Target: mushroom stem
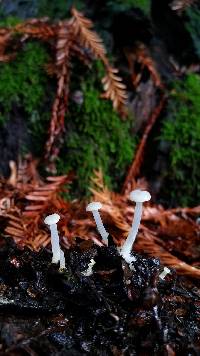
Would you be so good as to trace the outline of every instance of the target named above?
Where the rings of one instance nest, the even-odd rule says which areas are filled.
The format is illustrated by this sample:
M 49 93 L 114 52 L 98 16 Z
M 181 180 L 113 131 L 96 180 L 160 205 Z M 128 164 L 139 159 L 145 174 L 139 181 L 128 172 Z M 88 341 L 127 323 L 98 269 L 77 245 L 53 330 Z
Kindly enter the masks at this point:
M 65 258 L 64 253 L 60 248 L 60 270 L 66 269 L 65 268 Z
M 160 279 L 164 280 L 167 274 L 169 274 L 171 272 L 169 268 L 165 267 L 164 268 L 162 272 L 159 276 Z
M 87 277 L 87 276 L 91 276 L 93 273 L 93 267 L 95 264 L 96 263 L 94 259 L 92 258 L 89 263 L 88 266 L 87 270 L 83 271 L 82 274 L 83 275 Z
M 57 228 L 57 224 L 60 219 L 60 216 L 57 214 L 51 214 L 45 218 L 44 223 L 48 225 L 51 233 L 51 241 L 53 257 L 52 259 L 52 263 L 58 263 L 60 259 L 60 250 L 59 237 Z
M 142 213 L 142 203 L 140 202 L 136 202 L 135 210 L 134 215 L 133 223 L 127 238 L 121 250 L 121 254 L 124 258 L 126 260 L 130 256 L 133 244 L 136 238 L 138 231 L 141 219 Z M 132 260 L 134 260 L 134 257 L 131 257 Z
M 58 263 L 60 259 L 60 250 L 59 237 L 57 228 L 57 224 L 53 224 L 49 226 L 51 234 L 51 240 L 53 256 L 52 259 L 52 263 Z
M 150 200 L 151 196 L 149 192 L 136 189 L 130 193 L 130 200 L 135 202 L 136 203 L 133 222 L 129 233 L 127 239 L 124 244 L 119 250 L 121 255 L 125 260 L 126 262 L 130 264 L 130 269 L 131 268 L 133 267 L 131 263 L 136 260 L 134 256 L 131 255 L 131 251 L 132 247 L 137 235 L 141 219 L 142 213 L 142 203 Z
M 108 245 L 108 235 L 109 235 L 107 231 L 106 231 L 102 221 L 101 217 L 99 213 L 99 211 L 94 211 L 93 209 L 92 213 L 97 227 L 97 229 L 99 232 L 105 244 Z

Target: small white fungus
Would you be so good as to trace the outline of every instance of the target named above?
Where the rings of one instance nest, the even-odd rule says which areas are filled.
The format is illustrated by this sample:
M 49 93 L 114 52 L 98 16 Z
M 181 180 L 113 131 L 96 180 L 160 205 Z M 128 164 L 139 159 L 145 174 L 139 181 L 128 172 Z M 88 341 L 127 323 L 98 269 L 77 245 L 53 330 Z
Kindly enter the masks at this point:
M 47 216 L 44 221 L 46 225 L 47 224 L 49 226 L 51 234 L 51 241 L 53 257 L 52 258 L 52 263 L 58 263 L 60 260 L 60 250 L 59 237 L 57 227 L 57 223 L 60 219 L 60 216 L 57 214 L 54 214 Z
M 108 237 L 109 233 L 106 230 L 104 226 L 100 215 L 99 210 L 100 209 L 102 208 L 102 204 L 99 202 L 93 202 L 87 205 L 89 206 L 86 207 L 86 211 L 91 212 L 92 212 L 94 219 L 96 223 L 97 229 L 99 232 L 102 238 L 103 242 L 107 245 L 108 245 Z
M 137 189 L 137 190 L 132 191 L 130 194 L 130 200 L 135 202 L 136 203 L 133 221 L 131 229 L 125 242 L 121 248 L 119 250 L 121 255 L 130 266 L 131 268 L 131 263 L 136 260 L 134 256 L 131 255 L 131 250 L 137 235 L 142 215 L 142 206 L 143 202 L 151 200 L 151 196 L 149 192 Z
M 89 265 L 88 263 L 88 267 L 87 270 L 86 270 L 80 273 L 83 275 L 86 276 L 91 276 L 93 273 L 93 269 L 92 269 L 95 264 L 96 263 L 94 259 L 91 259 Z
M 160 275 L 159 276 L 160 279 L 164 280 L 167 274 L 169 274 L 171 272 L 169 268 L 165 267 L 164 268 Z

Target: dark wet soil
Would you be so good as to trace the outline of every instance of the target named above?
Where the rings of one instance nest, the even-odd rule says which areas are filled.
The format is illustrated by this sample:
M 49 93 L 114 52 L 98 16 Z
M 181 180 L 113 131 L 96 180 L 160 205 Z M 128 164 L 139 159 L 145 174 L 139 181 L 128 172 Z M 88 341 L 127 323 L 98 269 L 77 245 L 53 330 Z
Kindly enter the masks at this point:
M 99 355 L 103 356 L 112 355 L 120 356 L 133 355 L 200 355 L 200 281 L 192 281 L 176 275 L 175 271 L 171 271 L 163 281 L 159 277 L 163 267 L 157 258 L 148 258 L 135 254 L 134 270 L 130 270 L 129 266 L 120 257 L 115 247 L 92 247 L 84 251 L 80 245 L 73 250 L 65 251 L 66 265 L 66 271 L 59 272 L 59 266 L 51 264 L 51 254 L 46 248 L 37 253 L 27 249 L 21 250 L 9 241 L 0 251 L 0 355 Z M 93 268 L 93 274 L 85 277 L 82 273 L 87 270 L 88 264 L 93 257 L 96 263 Z

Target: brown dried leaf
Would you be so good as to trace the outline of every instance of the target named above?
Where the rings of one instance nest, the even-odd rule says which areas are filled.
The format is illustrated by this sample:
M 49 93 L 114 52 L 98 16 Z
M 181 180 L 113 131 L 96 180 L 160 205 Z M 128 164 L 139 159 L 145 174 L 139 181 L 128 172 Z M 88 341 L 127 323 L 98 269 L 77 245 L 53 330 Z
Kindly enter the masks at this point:
M 103 85 L 105 92 L 101 97 L 108 99 L 112 101 L 114 109 L 118 111 L 122 116 L 126 116 L 126 112 L 124 107 L 127 99 L 126 88 L 124 84 L 122 83 L 122 79 L 117 75 L 118 71 L 117 69 L 110 66 L 108 60 L 106 56 L 106 51 L 102 41 L 100 37 L 92 29 L 93 25 L 92 21 L 88 20 L 82 13 L 78 11 L 74 8 L 72 8 L 72 14 L 73 16 L 72 21 L 72 25 L 74 29 L 75 34 L 79 37 L 81 44 L 85 47 L 89 49 L 96 58 L 101 59 L 105 66 L 106 72 L 106 76 L 102 80 Z
M 163 89 L 164 87 L 154 61 L 152 58 L 148 49 L 144 44 L 139 42 L 133 48 L 125 49 L 124 52 L 126 56 L 128 63 L 131 76 L 134 87 L 137 87 L 142 77 L 143 70 L 146 68 L 149 72 L 156 87 Z M 136 69 L 136 64 L 140 66 L 139 73 Z
M 92 21 L 84 17 L 84 15 L 73 7 L 71 11 L 73 17 L 72 20 L 72 24 L 74 31 L 77 36 L 79 36 L 81 44 L 85 47 L 89 48 L 94 56 L 97 58 L 101 59 L 103 62 L 107 61 L 106 56 L 106 52 L 105 48 L 101 39 L 91 28 L 93 28 L 93 24 Z

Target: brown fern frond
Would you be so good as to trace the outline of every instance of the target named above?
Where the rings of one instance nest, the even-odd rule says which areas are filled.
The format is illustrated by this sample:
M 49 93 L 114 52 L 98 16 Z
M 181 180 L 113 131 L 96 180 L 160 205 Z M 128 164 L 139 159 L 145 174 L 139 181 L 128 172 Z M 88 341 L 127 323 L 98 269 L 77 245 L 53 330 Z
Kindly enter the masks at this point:
M 51 205 L 53 206 L 55 202 L 58 198 L 58 193 L 60 193 L 67 190 L 64 187 L 64 185 L 68 184 L 72 181 L 70 176 L 58 176 L 56 177 L 47 177 L 46 182 L 41 185 L 37 186 L 34 190 L 29 192 L 25 197 L 27 201 L 23 215 L 28 216 L 33 218 L 44 213 L 45 210 L 46 212 Z
M 97 169 L 99 170 L 94 170 L 93 175 L 91 179 L 92 184 L 92 188 L 90 188 L 89 188 L 92 193 L 92 189 L 94 190 L 94 189 L 98 190 L 102 192 L 107 191 L 107 188 L 104 182 L 103 172 L 101 168 Z
M 124 51 L 126 57 L 128 62 L 129 68 L 131 75 L 132 82 L 134 86 L 136 88 L 141 80 L 144 69 L 146 68 L 149 72 L 153 81 L 155 86 L 160 88 L 163 89 L 164 87 L 159 73 L 156 67 L 156 65 L 148 49 L 144 44 L 139 42 L 132 48 L 125 48 Z M 136 64 L 140 66 L 139 71 L 137 70 L 136 69 Z
M 176 269 L 177 273 L 180 274 L 190 277 L 196 278 L 200 279 L 200 269 L 194 267 L 185 262 L 182 261 L 166 250 L 156 242 L 154 237 L 149 231 L 145 230 L 139 235 L 135 245 L 134 249 L 139 252 L 146 253 L 150 256 L 155 257 L 153 256 L 158 256 L 159 258 L 163 264 L 172 268 Z
M 26 37 L 23 38 L 26 39 L 29 37 L 36 38 L 40 39 L 44 41 L 49 41 L 50 39 L 55 37 L 57 32 L 57 27 L 54 25 L 50 25 L 49 23 L 49 19 L 47 18 L 43 18 L 39 19 L 31 19 L 17 25 L 12 29 L 13 33 L 16 32 L 21 34 Z
M 49 132 L 49 138 L 46 144 L 46 159 L 51 156 L 52 161 L 58 154 L 59 147 L 61 135 L 64 130 L 64 122 L 65 114 L 67 109 L 69 94 L 70 68 L 71 52 L 73 44 L 74 36 L 71 26 L 67 23 L 63 23 L 61 24 L 57 34 L 56 55 L 56 63 L 57 87 L 57 91 L 55 99 L 53 105 L 52 109 L 52 113 Z
M 8 222 L 5 232 L 6 233 L 13 238 L 17 245 L 22 239 L 26 239 L 27 232 L 24 225 L 22 224 L 22 220 L 21 213 L 19 209 L 15 209 L 12 213 L 7 214 L 6 218 L 9 219 Z
M 125 107 L 127 100 L 126 88 L 124 84 L 122 83 L 122 79 L 117 75 L 118 71 L 117 69 L 113 68 L 108 65 L 106 65 L 106 75 L 102 80 L 103 86 L 105 93 L 101 95 L 103 96 L 101 97 L 111 100 L 113 103 L 113 108 L 117 111 L 123 116 L 127 115 L 126 114 Z
M 50 238 L 48 233 L 40 228 L 41 217 L 28 219 L 22 215 L 22 213 L 19 209 L 15 209 L 14 211 L 9 213 L 6 217 L 8 220 L 7 226 L 4 233 L 13 238 L 17 245 L 26 246 L 37 251 L 42 247 L 46 247 L 50 242 Z
M 111 100 L 113 104 L 114 109 L 118 111 L 121 115 L 125 116 L 126 114 L 124 107 L 127 99 L 126 88 L 124 84 L 122 83 L 122 79 L 117 75 L 118 71 L 116 68 L 111 67 L 108 60 L 106 56 L 106 51 L 102 41 L 100 37 L 92 29 L 93 25 L 92 21 L 89 20 L 81 13 L 74 8 L 72 8 L 72 13 L 73 17 L 72 20 L 72 24 L 75 33 L 80 39 L 81 44 L 85 47 L 89 49 L 96 59 L 101 59 L 105 66 L 106 72 L 106 76 L 102 79 L 103 87 L 105 92 L 102 96 L 103 98 Z
M 101 39 L 91 28 L 93 28 L 93 24 L 91 20 L 87 19 L 82 13 L 78 11 L 73 7 L 71 11 L 73 17 L 72 20 L 72 25 L 75 33 L 80 39 L 82 46 L 89 48 L 94 56 L 98 59 L 100 59 L 104 62 L 107 62 L 106 54 L 106 50 Z
M 113 193 L 108 189 L 104 182 L 103 172 L 102 169 L 98 169 L 100 170 L 94 170 L 94 173 L 92 178 L 91 179 L 91 187 L 89 187 L 90 192 L 93 194 L 93 197 L 95 201 L 101 201 L 102 203 L 106 202 L 108 204 L 112 205 L 112 201 L 113 201 L 112 197 Z
M 45 182 L 40 178 L 39 174 L 35 172 L 36 168 L 36 162 L 31 159 L 31 157 L 27 157 L 25 163 L 20 161 L 20 169 L 17 170 L 17 182 L 15 173 L 15 177 L 13 190 L 10 189 L 11 185 L 5 183 L 3 190 L 4 194 L 4 198 L 0 200 L 0 216 L 6 219 L 6 229 L 4 230 L 4 234 L 11 236 L 17 244 L 24 246 L 28 246 L 32 249 L 38 250 L 42 246 L 46 246 L 50 240 L 48 231 L 45 228 L 43 221 L 44 214 L 56 211 L 67 210 L 69 205 L 69 204 L 62 200 L 59 194 L 66 191 L 66 185 L 70 183 L 73 175 L 52 177 L 47 177 Z M 5 197 L 6 193 L 9 196 Z

